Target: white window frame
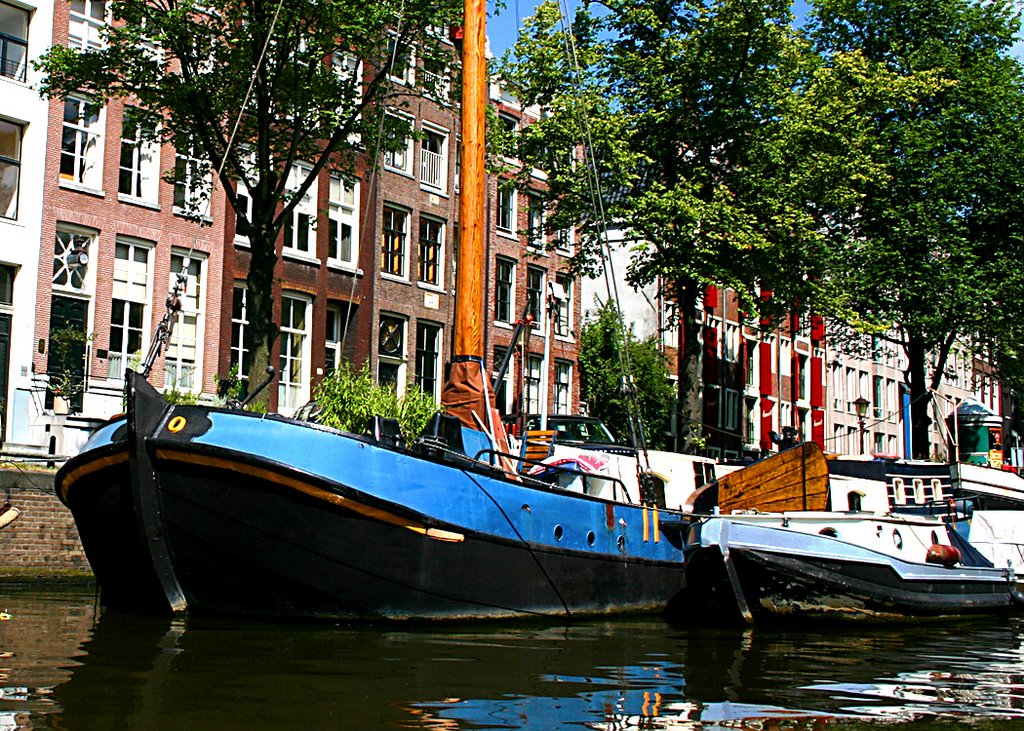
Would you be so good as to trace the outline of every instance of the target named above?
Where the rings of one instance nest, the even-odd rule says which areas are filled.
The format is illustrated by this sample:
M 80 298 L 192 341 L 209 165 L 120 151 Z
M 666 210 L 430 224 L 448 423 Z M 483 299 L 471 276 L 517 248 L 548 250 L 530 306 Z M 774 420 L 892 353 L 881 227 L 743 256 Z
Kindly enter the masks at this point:
M 512 188 L 498 187 L 498 202 L 496 214 L 496 228 L 499 233 L 510 235 L 515 235 L 517 222 L 517 192 Z M 507 198 L 507 205 L 503 202 Z
M 342 176 L 336 173 L 330 173 L 328 214 L 329 220 L 328 263 L 354 269 L 358 262 L 359 226 L 359 183 L 355 181 L 348 181 Z M 342 247 L 343 235 L 346 225 L 349 230 L 349 251 L 346 255 Z
M 533 328 L 539 330 L 542 335 L 547 333 L 547 293 L 546 286 L 548 274 L 547 270 L 541 267 L 528 266 L 526 284 L 527 301 L 530 305 L 528 312 L 532 312 L 534 316 Z M 538 288 L 531 287 L 531 281 L 536 274 L 540 274 L 540 284 Z M 532 298 L 536 298 L 537 307 L 533 307 Z
M 194 153 L 195 145 L 190 145 L 186 148 L 176 149 L 175 154 L 174 197 L 173 213 L 181 216 L 204 219 L 208 218 L 213 186 L 212 172 L 201 158 L 195 157 Z
M 567 360 L 555 360 L 555 366 L 554 389 L 554 397 L 555 413 L 564 414 L 570 413 L 572 397 L 572 362 Z
M 188 262 L 184 290 L 180 296 L 181 309 L 177 314 L 173 331 L 165 352 L 165 388 L 184 393 L 201 393 L 203 384 L 203 365 L 205 334 L 205 302 L 207 282 L 207 259 L 193 251 L 174 249 L 172 253 L 169 275 L 169 291 L 173 288 L 184 262 Z
M 280 371 L 278 397 L 278 411 L 289 415 L 309 402 L 310 386 L 310 354 L 312 299 L 298 292 L 288 291 L 282 293 L 281 327 L 279 338 L 279 363 Z M 301 318 L 296 318 L 297 307 L 301 309 Z
M 556 274 L 555 281 L 561 287 L 564 297 L 556 300 L 555 305 L 556 309 L 554 326 L 556 336 L 562 339 L 571 339 L 573 328 L 573 277 L 566 274 Z
M 70 4 L 68 36 L 68 44 L 70 48 L 76 48 L 82 50 L 95 50 L 103 47 L 102 32 L 107 22 L 108 13 L 106 0 L 73 0 Z
M 314 179 L 293 210 L 284 228 L 283 245 L 283 254 L 306 259 L 316 258 L 316 206 L 318 181 Z M 295 197 L 301 185 L 312 170 L 312 165 L 302 162 L 292 164 L 289 172 L 286 187 L 289 202 Z
M 445 284 L 445 255 L 447 228 L 445 220 L 431 216 L 420 215 L 417 240 L 417 282 L 425 287 L 436 288 L 443 288 Z M 431 281 L 426 277 L 424 271 L 425 263 L 424 252 L 428 241 L 432 248 L 436 248 L 436 259 L 434 263 L 435 281 Z M 437 233 L 436 240 L 425 238 L 423 234 L 425 225 L 437 226 Z
M 398 38 L 394 33 L 389 36 L 387 47 L 387 57 L 384 62 L 389 66 L 388 77 L 391 81 L 400 84 L 410 86 L 414 84 L 415 80 L 415 76 L 416 54 L 414 45 L 410 44 L 407 48 L 408 56 L 407 63 L 403 64 L 399 63 L 402 59 L 394 58 L 394 64 L 392 67 L 392 57 L 395 56 L 395 51 Z
M 395 369 L 395 385 L 398 395 L 404 394 L 406 387 L 408 359 L 407 355 L 409 322 L 407 317 L 396 313 L 388 312 L 381 312 L 379 316 L 376 333 L 377 339 L 377 353 L 378 357 L 377 378 L 378 383 L 382 383 L 381 374 L 382 365 Z M 385 321 L 398 326 L 397 330 L 399 342 L 396 352 L 390 353 L 385 352 L 382 346 L 382 332 Z
M 325 325 L 325 356 L 324 369 L 325 373 L 335 369 L 341 364 L 343 356 L 342 347 L 342 337 L 344 330 L 345 310 L 338 304 L 328 304 L 326 308 Z
M 122 119 L 121 146 L 119 162 L 118 191 L 120 200 L 139 201 L 154 204 L 158 203 L 160 175 L 160 145 L 156 138 L 156 129 L 143 131 L 141 122 L 130 120 L 128 107 Z M 126 192 L 122 190 L 122 177 L 126 172 L 131 176 L 130 191 Z M 129 158 L 129 167 L 124 166 L 126 154 Z M 132 124 L 133 130 L 126 130 L 125 124 Z M 126 132 L 132 133 L 132 137 L 126 136 Z
M 51 289 L 60 293 L 81 295 L 89 293 L 91 288 L 91 274 L 92 266 L 76 263 L 76 255 L 83 253 L 90 257 L 95 256 L 98 231 L 58 223 L 55 234 L 54 267 Z
M 543 381 L 543 357 L 535 354 L 528 354 L 525 360 L 524 369 L 524 395 L 526 414 L 540 414 L 541 404 L 541 385 Z
M 379 252 L 381 277 L 404 281 L 408 281 L 410 236 L 410 226 L 412 215 L 408 209 L 390 204 L 385 204 L 382 209 L 381 241 Z M 389 214 L 393 216 L 401 215 L 403 224 L 400 230 L 394 227 L 389 228 L 384 225 L 384 220 Z M 389 237 L 394 235 L 401 236 L 401 245 L 395 250 L 385 250 L 385 245 Z M 385 266 L 388 259 L 395 256 L 399 257 L 399 271 L 392 271 L 393 267 L 389 264 Z
M 93 190 L 101 190 L 103 182 L 103 137 L 105 110 L 84 96 L 71 95 L 65 100 L 64 107 L 61 148 L 60 180 L 62 185 L 78 186 Z M 71 170 L 66 172 L 66 161 L 71 161 Z M 95 115 L 90 114 L 90 108 L 95 108 Z M 71 144 L 66 144 L 71 136 Z M 69 119 L 69 113 L 74 117 Z
M 140 357 L 150 338 L 150 319 L 149 304 L 152 300 L 152 261 L 153 243 L 120 236 L 115 241 L 114 263 L 112 279 L 112 298 L 107 360 L 108 366 L 107 379 L 123 380 L 126 366 L 136 354 Z M 141 324 L 138 330 L 138 349 L 129 348 L 132 330 L 130 316 L 133 305 L 142 309 Z M 113 342 L 115 323 L 114 312 L 120 308 L 122 317 L 120 348 L 115 349 Z M 140 262 L 138 257 L 141 253 L 144 260 Z M 125 257 L 119 255 L 123 250 Z
M 12 220 L 17 220 L 20 194 L 20 187 L 22 147 L 24 132 L 24 126 L 5 119 L 0 119 L 0 140 L 7 140 L 5 144 L 0 144 L 0 218 Z
M 543 200 L 539 195 L 529 194 L 527 212 L 527 246 L 536 251 L 544 251 L 546 244 L 545 225 L 546 215 Z
M 247 334 L 250 323 L 248 315 L 248 293 L 246 281 L 236 281 L 233 286 L 232 293 L 232 307 L 231 316 L 232 330 L 230 350 L 231 354 L 230 358 L 233 368 L 237 363 L 237 378 L 241 381 L 248 380 L 248 373 L 245 367 L 245 363 L 250 350 Z M 240 304 L 239 312 L 235 309 L 236 293 Z M 237 345 L 234 343 L 237 331 Z
M 388 112 L 389 116 L 405 121 L 408 126 L 408 134 L 404 137 L 405 145 L 403 149 L 385 152 L 384 157 L 384 169 L 411 177 L 413 173 L 413 165 L 414 143 L 412 132 L 414 128 L 414 119 L 407 115 Z
M 28 34 L 30 25 L 31 13 L 25 8 L 16 6 L 5 2 L 7 12 L 20 14 L 23 29 L 20 34 L 0 32 L 0 75 L 21 82 L 25 82 L 27 78 L 28 56 Z M 18 30 L 16 28 L 8 28 L 12 31 Z M 13 13 L 9 18 L 14 19 Z
M 416 354 L 414 379 L 417 385 L 436 400 L 440 400 L 441 376 L 441 366 L 443 355 L 444 329 L 440 323 L 425 321 L 418 321 L 416 328 Z M 423 362 L 421 358 L 420 335 L 423 329 L 432 330 L 434 337 L 434 348 L 432 352 L 433 362 L 429 365 L 432 372 L 425 374 L 422 369 Z M 425 376 L 429 377 L 432 384 L 429 389 L 424 386 Z
M 511 325 L 516 319 L 516 285 L 517 263 L 514 259 L 499 256 L 496 260 L 495 271 L 495 310 L 494 317 L 496 322 Z M 508 295 L 507 304 L 508 310 L 507 319 L 499 316 L 498 307 L 499 303 L 498 292 L 506 285 L 508 289 Z M 499 279 L 503 264 L 508 264 L 510 277 L 507 282 Z
M 429 191 L 443 193 L 447 192 L 448 170 L 448 155 L 450 134 L 448 130 L 425 122 L 422 126 L 423 138 L 420 144 L 420 160 L 419 179 L 422 188 Z M 436 141 L 439 152 L 427 148 L 433 146 Z

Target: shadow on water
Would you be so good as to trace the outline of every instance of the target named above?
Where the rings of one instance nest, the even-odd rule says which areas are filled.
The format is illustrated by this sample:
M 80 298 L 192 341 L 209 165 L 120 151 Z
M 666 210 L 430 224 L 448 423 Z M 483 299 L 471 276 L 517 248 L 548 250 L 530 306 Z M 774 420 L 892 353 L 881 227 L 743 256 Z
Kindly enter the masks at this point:
M 970 718 L 974 729 L 1024 727 L 1024 630 L 1019 623 L 993 620 L 880 628 L 738 630 L 679 627 L 652 617 L 589 622 L 569 626 L 480 624 L 437 627 L 357 627 L 146 618 L 98 612 L 90 596 L 3 596 L 0 605 L 12 618 L 0 623 L 0 731 L 18 728 L 104 729 L 369 729 L 373 728 L 500 729 L 822 728 L 880 721 L 947 726 Z

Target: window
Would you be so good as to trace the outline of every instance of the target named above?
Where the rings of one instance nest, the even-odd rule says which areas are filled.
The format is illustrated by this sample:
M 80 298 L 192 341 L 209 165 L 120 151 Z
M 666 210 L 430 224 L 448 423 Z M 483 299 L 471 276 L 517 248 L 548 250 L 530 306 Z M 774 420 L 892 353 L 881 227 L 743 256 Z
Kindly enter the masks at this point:
M 571 381 L 572 365 L 571 361 L 555 360 L 555 382 L 554 387 L 555 413 L 566 414 L 571 413 Z
M 495 284 L 495 321 L 504 323 L 511 324 L 514 318 L 513 308 L 514 304 L 515 261 L 498 257 L 496 265 Z
M 232 370 L 236 370 L 237 377 L 241 380 L 247 379 L 251 366 L 252 336 L 249 327 L 247 300 L 247 289 L 244 283 L 236 283 L 233 288 L 230 362 Z
M 383 385 L 388 384 L 394 386 L 399 393 L 404 392 L 405 372 L 405 341 L 406 319 L 394 315 L 382 314 L 379 321 L 378 344 L 378 368 L 377 377 L 378 383 Z
M 516 139 L 520 124 L 519 119 L 503 112 L 499 114 L 499 123 L 503 138 L 502 143 L 503 154 L 509 158 L 514 159 L 518 156 L 515 151 Z
M 193 217 L 204 217 L 208 212 L 209 196 L 212 190 L 212 175 L 208 165 L 196 156 L 198 149 L 192 145 L 185 145 L 177 150 L 175 162 L 174 191 L 174 213 Z
M 444 223 L 436 219 L 425 217 L 420 218 L 418 277 L 420 282 L 431 285 L 438 286 L 443 285 L 442 274 L 444 232 Z
M 279 408 L 293 410 L 300 408 L 309 400 L 309 313 L 311 302 L 305 297 L 287 293 L 282 295 L 280 343 L 280 375 L 278 401 Z
M 723 411 L 720 421 L 723 428 L 731 431 L 735 431 L 739 428 L 740 410 L 740 395 L 738 391 L 726 387 L 723 391 L 722 407 Z
M 71 0 L 69 24 L 69 47 L 87 50 L 100 48 L 102 44 L 101 37 L 101 31 L 105 23 L 106 9 L 106 0 Z
M 154 124 L 150 121 L 144 121 L 136 111 L 126 107 L 122 123 L 118 191 L 120 195 L 156 203 L 158 193 L 159 173 L 159 145 L 156 140 L 156 132 Z
M 54 262 L 52 283 L 54 289 L 60 289 L 78 292 L 84 292 L 86 287 L 86 277 L 88 269 L 88 260 L 90 247 L 95 240 L 96 233 L 62 228 L 58 226 L 55 238 Z
M 574 231 L 571 229 L 559 229 L 555 234 L 555 245 L 557 250 L 564 255 L 572 255 L 574 244 Z
M 144 340 L 147 308 L 150 300 L 149 281 L 151 246 L 120 239 L 115 243 L 112 295 L 111 319 L 108 348 L 108 378 L 119 379 L 124 378 L 124 369 L 132 356 L 141 355 Z
M 0 119 L 0 217 L 11 219 L 16 219 L 18 215 L 20 180 L 21 147 L 23 130 L 21 126 L 5 120 Z
M 416 351 L 416 363 L 415 382 L 424 392 L 433 395 L 435 399 L 439 399 L 439 367 L 440 359 L 441 327 L 435 324 L 421 322 L 417 324 Z
M 338 305 L 328 305 L 326 309 L 325 348 L 325 372 L 334 371 L 342 361 L 342 342 L 344 333 L 345 321 L 343 308 Z
M 201 378 L 196 378 L 196 373 L 201 373 L 201 365 L 203 334 L 203 304 L 205 296 L 205 260 L 180 253 L 172 253 L 169 277 L 169 291 L 173 288 L 180 273 L 184 271 L 186 275 L 184 291 L 180 295 L 181 309 L 177 315 L 172 335 L 168 343 L 165 358 L 165 389 L 186 392 L 198 392 L 202 390 Z
M 495 399 L 497 407 L 500 413 L 504 415 L 509 414 L 512 410 L 512 398 L 513 392 L 512 381 L 513 359 L 511 356 L 501 380 L 497 384 L 495 395 Z M 504 348 L 495 348 L 494 353 L 494 361 L 495 369 L 493 377 L 497 377 L 500 367 L 509 351 Z
M 249 246 L 249 240 L 248 236 L 238 232 L 238 228 L 240 220 L 239 213 L 243 213 L 250 224 L 252 223 L 253 203 L 248 188 L 243 180 L 240 179 L 235 181 L 236 188 L 237 208 L 235 214 L 235 233 L 234 240 L 235 244 L 243 246 Z
M 450 99 L 451 86 L 450 73 L 448 67 L 448 59 L 441 55 L 424 58 L 422 64 L 420 81 L 426 94 L 443 103 L 447 103 Z
M 423 131 L 424 136 L 421 143 L 420 160 L 420 182 L 426 188 L 442 192 L 447 189 L 447 133 L 430 128 L 425 127 Z
M 65 100 L 63 116 L 63 129 L 61 149 L 60 176 L 61 180 L 89 187 L 98 190 L 102 185 L 102 134 L 101 111 L 99 106 L 83 98 L 70 97 Z
M 0 3 L 0 75 L 24 82 L 26 78 L 27 66 L 27 43 L 29 14 L 26 10 L 14 7 L 5 3 Z
M 515 232 L 515 190 L 503 187 L 498 190 L 497 230 L 510 234 Z
M 546 273 L 544 269 L 530 266 L 527 272 L 527 293 L 528 313 L 533 316 L 533 327 L 544 331 L 544 286 Z
M 874 419 L 882 419 L 885 415 L 885 402 L 884 379 L 882 376 L 873 376 L 873 384 L 872 403 L 873 401 L 872 414 Z M 880 449 L 875 451 L 881 451 Z
M 536 355 L 529 355 L 526 362 L 525 385 L 526 412 L 530 414 L 539 413 L 541 404 L 541 395 L 540 390 L 541 376 L 543 364 L 543 357 Z
M 738 324 L 728 322 L 724 324 L 723 355 L 724 360 L 731 362 L 737 362 L 740 340 L 740 329 Z
M 314 180 L 293 209 L 291 215 L 285 220 L 283 248 L 287 251 L 305 256 L 315 255 L 316 247 L 315 236 L 317 184 Z M 295 164 L 290 168 L 287 184 L 287 198 L 289 202 L 295 199 L 301 186 L 310 174 L 312 168 L 304 164 Z
M 809 400 L 810 394 L 809 386 L 810 384 L 810 360 L 808 356 L 803 354 L 798 354 L 797 358 L 798 370 L 798 390 L 797 397 L 801 400 Z
M 332 55 L 332 68 L 338 79 L 338 90 L 341 103 L 336 111 L 341 118 L 348 117 L 362 100 L 362 78 L 363 72 L 361 62 L 354 54 L 335 51 Z M 354 136 L 349 139 L 353 144 L 358 144 L 358 137 Z
M 555 299 L 555 328 L 557 336 L 566 337 L 571 336 L 573 304 L 572 301 L 572 290 L 573 282 L 572 277 L 566 274 L 557 274 L 556 278 Z
M 397 37 L 392 36 L 388 42 L 388 52 L 389 78 L 398 83 L 412 85 L 414 78 L 415 55 L 411 44 L 400 46 Z
M 333 173 L 330 175 L 328 257 L 332 261 L 355 267 L 357 262 L 358 223 L 357 219 L 358 201 L 358 184 L 349 182 L 339 175 Z
M 527 238 L 528 246 L 536 248 L 544 248 L 544 205 L 542 200 L 539 196 L 531 195 L 528 198 L 528 215 Z
M 412 121 L 408 117 L 388 114 L 387 119 L 388 129 L 387 148 L 384 154 L 384 164 L 385 168 L 408 175 L 412 175 L 413 155 Z
M 406 278 L 406 269 L 408 238 L 409 213 L 399 209 L 384 205 L 383 212 L 382 241 L 381 248 L 381 273 Z

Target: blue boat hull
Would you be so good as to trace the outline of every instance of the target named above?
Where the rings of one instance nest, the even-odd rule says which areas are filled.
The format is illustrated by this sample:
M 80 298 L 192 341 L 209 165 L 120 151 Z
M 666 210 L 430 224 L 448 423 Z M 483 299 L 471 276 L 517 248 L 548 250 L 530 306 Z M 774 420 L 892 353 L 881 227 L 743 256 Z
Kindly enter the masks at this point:
M 153 424 L 144 430 L 129 426 L 127 439 L 116 440 L 117 424 L 100 431 L 58 474 L 58 491 L 74 515 L 106 604 L 136 610 L 338 619 L 453 619 L 539 616 L 556 617 L 664 610 L 684 587 L 682 552 L 658 528 L 658 519 L 677 517 L 504 476 L 484 466 L 391 448 L 368 439 L 293 420 L 192 406 L 167 406 L 145 383 L 137 385 L 135 422 Z

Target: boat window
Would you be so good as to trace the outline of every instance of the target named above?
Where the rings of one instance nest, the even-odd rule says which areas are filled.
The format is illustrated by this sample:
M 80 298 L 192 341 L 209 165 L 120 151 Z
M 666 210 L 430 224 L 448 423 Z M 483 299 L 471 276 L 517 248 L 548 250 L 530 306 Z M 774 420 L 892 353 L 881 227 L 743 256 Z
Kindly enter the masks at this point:
M 588 546 L 593 546 L 596 538 L 594 531 L 588 531 L 587 536 L 587 542 Z
M 898 529 L 893 529 L 893 538 L 894 544 L 897 550 L 902 550 L 903 546 L 903 540 L 901 535 Z
M 862 510 L 862 503 L 863 493 L 855 491 L 853 491 L 847 494 L 848 504 L 848 510 L 852 512 L 858 512 Z
M 919 478 L 914 478 L 912 485 L 912 491 L 908 491 L 907 498 L 908 496 L 908 503 L 911 499 L 916 504 L 924 503 L 924 488 L 923 481 Z
M 563 527 L 560 525 L 556 525 L 554 529 L 554 537 L 556 541 L 561 541 L 563 534 Z
M 827 537 L 838 538 L 839 536 L 838 532 L 835 528 L 831 527 L 827 527 L 820 530 L 819 534 Z
M 894 480 L 888 489 L 890 503 L 895 504 L 902 504 L 904 501 L 903 482 L 902 478 L 897 478 L 892 479 Z

